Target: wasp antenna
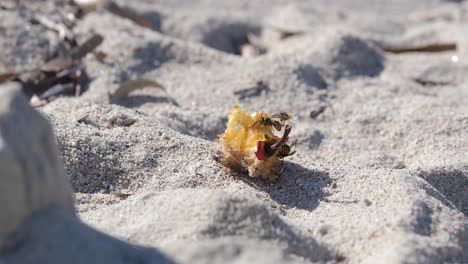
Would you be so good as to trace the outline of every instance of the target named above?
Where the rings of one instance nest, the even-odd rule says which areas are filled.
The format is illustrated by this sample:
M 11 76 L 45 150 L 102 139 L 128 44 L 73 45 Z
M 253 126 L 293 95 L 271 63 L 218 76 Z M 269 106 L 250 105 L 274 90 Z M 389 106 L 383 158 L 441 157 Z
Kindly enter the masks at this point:
M 254 127 L 257 123 L 261 121 L 261 119 L 258 120 L 251 125 L 251 127 Z

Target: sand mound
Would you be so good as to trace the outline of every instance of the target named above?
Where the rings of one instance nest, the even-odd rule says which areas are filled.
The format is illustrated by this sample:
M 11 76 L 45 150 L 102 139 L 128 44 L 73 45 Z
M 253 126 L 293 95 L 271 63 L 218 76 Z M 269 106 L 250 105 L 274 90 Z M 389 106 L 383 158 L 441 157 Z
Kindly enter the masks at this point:
M 105 230 L 128 240 L 164 248 L 174 240 L 183 240 L 189 244 L 199 240 L 204 240 L 230 237 L 239 241 L 243 239 L 265 241 L 284 253 L 280 255 L 290 255 L 299 259 L 322 260 L 330 257 L 329 250 L 312 239 L 302 235 L 294 227 L 287 224 L 263 203 L 256 199 L 240 193 L 231 193 L 200 188 L 198 189 L 182 189 L 153 193 L 147 193 L 130 198 L 121 203 L 105 209 L 98 214 L 90 212 L 84 214 L 92 225 L 106 225 Z M 183 215 L 179 212 L 183 207 Z

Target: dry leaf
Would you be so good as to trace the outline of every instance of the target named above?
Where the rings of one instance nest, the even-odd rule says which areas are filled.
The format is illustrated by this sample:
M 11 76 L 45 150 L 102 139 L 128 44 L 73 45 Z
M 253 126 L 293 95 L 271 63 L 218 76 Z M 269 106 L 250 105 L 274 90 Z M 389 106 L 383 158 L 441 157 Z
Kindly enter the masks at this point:
M 94 34 L 89 38 L 84 42 L 84 43 L 79 46 L 72 49 L 71 54 L 71 58 L 74 60 L 78 60 L 84 57 L 89 53 L 91 52 L 103 42 L 103 37 L 99 34 Z

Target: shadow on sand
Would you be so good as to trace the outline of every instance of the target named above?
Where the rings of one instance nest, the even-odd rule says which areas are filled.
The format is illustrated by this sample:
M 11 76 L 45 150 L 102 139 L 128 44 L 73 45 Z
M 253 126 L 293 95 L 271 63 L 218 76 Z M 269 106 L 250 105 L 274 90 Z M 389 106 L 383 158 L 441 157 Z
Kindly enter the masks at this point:
M 52 207 L 41 211 L 32 215 L 21 227 L 23 237 L 28 239 L 22 239 L 12 248 L 0 255 L 0 263 L 45 264 L 66 263 L 76 264 L 81 263 L 113 263 L 117 264 L 132 263 L 157 263 L 172 264 L 176 262 L 157 249 L 134 245 L 110 236 L 98 231 L 83 223 L 75 216 L 57 207 Z
M 268 193 L 272 200 L 273 200 L 279 204 L 292 208 L 297 208 L 312 211 L 318 206 L 320 202 L 326 199 L 329 194 L 323 191 L 323 188 L 330 184 L 332 182 L 327 172 L 312 170 L 295 163 L 289 162 L 284 162 L 281 166 L 281 172 L 279 181 L 275 183 L 268 183 L 256 178 L 245 177 L 241 177 L 242 180 L 253 187 Z

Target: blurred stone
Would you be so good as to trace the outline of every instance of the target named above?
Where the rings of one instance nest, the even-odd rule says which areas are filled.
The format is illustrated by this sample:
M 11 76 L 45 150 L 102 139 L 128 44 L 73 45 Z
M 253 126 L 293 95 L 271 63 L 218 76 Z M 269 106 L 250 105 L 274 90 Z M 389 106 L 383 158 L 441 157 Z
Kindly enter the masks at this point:
M 18 84 L 8 83 L 0 87 L 0 127 L 0 181 L 0 206 L 3 210 L 0 216 L 0 250 L 14 245 L 18 238 L 14 231 L 28 216 L 39 210 L 54 205 L 65 208 L 70 214 L 74 214 L 74 207 L 70 187 L 67 181 L 61 160 L 59 156 L 52 130 L 47 121 L 29 106 L 27 99 L 23 96 Z

